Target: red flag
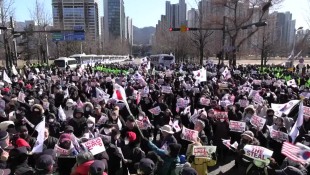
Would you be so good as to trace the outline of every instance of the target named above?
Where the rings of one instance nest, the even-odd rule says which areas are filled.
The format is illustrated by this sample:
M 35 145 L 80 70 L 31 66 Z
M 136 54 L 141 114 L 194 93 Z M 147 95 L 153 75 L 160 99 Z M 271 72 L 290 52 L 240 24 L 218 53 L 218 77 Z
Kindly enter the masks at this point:
M 117 99 L 119 100 L 123 100 L 123 98 L 119 90 L 116 90 Z

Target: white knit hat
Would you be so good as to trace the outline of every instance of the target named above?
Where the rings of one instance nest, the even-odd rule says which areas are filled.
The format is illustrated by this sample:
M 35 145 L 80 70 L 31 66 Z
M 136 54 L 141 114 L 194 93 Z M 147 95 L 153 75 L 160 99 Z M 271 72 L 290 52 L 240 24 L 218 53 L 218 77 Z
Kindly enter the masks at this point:
M 87 123 L 89 121 L 95 124 L 95 118 L 91 116 L 89 116 L 87 120 Z

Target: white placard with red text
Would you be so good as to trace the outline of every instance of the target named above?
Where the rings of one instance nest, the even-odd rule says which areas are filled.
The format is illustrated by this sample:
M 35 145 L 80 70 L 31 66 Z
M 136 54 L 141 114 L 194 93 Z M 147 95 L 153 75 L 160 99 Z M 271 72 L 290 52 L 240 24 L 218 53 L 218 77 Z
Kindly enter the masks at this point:
M 227 119 L 228 117 L 228 112 L 224 111 L 222 111 L 214 110 L 214 116 L 218 119 Z
M 95 155 L 104 151 L 105 151 L 105 148 L 101 138 L 98 137 L 98 138 L 93 139 L 88 141 L 84 143 L 82 143 L 87 149 L 89 151 L 94 155 Z
M 164 93 L 169 93 L 167 94 L 172 93 L 172 88 L 169 86 L 163 86 L 161 87 L 162 89 L 163 94 Z
M 245 156 L 250 157 L 250 158 L 264 162 L 266 162 L 268 158 L 272 157 L 273 151 L 270 150 L 263 147 L 252 145 L 245 145 L 244 149 L 245 153 Z
M 211 158 L 212 157 L 211 155 L 216 152 L 216 148 L 218 147 L 214 146 L 193 146 L 193 155 L 195 155 L 195 157 L 207 157 Z
M 250 123 L 254 126 L 259 127 L 260 131 L 262 129 L 266 121 L 267 120 L 263 118 L 255 115 L 254 114 L 251 118 Z
M 155 115 L 159 115 L 161 111 L 160 107 L 158 105 L 157 107 L 150 109 L 149 112 Z
M 243 133 L 245 131 L 246 123 L 244 122 L 230 120 L 229 124 L 230 130 L 230 131 Z
M 270 137 L 275 140 L 279 142 L 286 141 L 290 140 L 289 139 L 288 134 L 285 133 L 280 131 L 277 131 L 271 128 L 270 131 Z
M 57 145 L 55 145 L 54 150 L 57 154 L 62 155 L 69 155 L 69 151 L 65 149 L 61 148 Z
M 181 108 L 186 108 L 188 106 L 189 102 L 189 100 L 188 99 L 180 98 L 178 99 L 177 100 L 177 104 L 176 105 Z
M 196 142 L 198 138 L 198 131 L 187 129 L 187 128 L 183 126 L 182 133 L 182 139 L 185 140 L 193 142 Z

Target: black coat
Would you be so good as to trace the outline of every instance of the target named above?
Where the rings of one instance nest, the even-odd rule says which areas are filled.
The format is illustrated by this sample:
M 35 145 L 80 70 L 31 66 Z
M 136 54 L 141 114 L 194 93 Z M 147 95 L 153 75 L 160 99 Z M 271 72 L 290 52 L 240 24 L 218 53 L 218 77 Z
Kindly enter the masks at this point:
M 108 166 L 109 167 L 108 170 L 108 174 L 115 174 L 121 167 L 122 154 L 120 153 L 118 149 L 115 145 L 110 143 L 111 144 L 106 145 L 105 143 L 106 153 L 107 153 L 109 157 Z
M 83 136 L 86 131 L 85 131 L 87 127 L 87 124 L 86 119 L 87 118 L 83 117 L 79 119 L 76 118 L 72 118 L 68 123 L 68 125 L 72 126 L 74 129 L 74 135 L 79 138 Z
M 141 159 L 145 157 L 145 153 L 134 143 L 129 143 L 129 144 L 122 147 L 122 151 L 125 159 L 127 160 L 127 163 L 124 163 L 124 165 L 125 171 L 128 167 L 129 173 L 130 174 L 137 174 L 137 169 L 135 169 L 134 164 L 140 162 Z
M 58 139 L 54 137 L 50 136 L 44 141 L 44 144 L 47 150 L 48 149 L 54 149 L 55 145 L 58 143 Z

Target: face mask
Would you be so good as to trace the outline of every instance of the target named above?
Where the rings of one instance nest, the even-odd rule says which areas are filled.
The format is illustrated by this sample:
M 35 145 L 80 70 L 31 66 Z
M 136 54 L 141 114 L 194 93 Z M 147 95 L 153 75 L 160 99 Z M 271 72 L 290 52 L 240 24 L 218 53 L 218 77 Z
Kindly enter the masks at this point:
M 165 152 L 166 155 L 169 155 L 170 152 L 166 149 Z
M 144 117 L 143 116 L 139 116 L 139 120 L 143 120 Z
M 128 100 L 128 103 L 131 103 L 131 100 Z
M 29 104 L 31 107 L 34 103 L 34 100 L 29 100 Z
M 37 93 L 40 95 L 42 95 L 43 91 L 41 88 L 40 91 Z
M 13 81 L 16 82 L 19 80 L 16 78 L 15 77 Z
M 110 129 L 106 128 L 104 128 L 104 132 L 107 134 L 111 133 L 110 132 Z
M 69 107 L 69 108 L 73 106 L 73 104 L 69 103 L 68 102 L 67 107 Z
M 93 126 L 94 124 L 87 124 L 88 128 L 94 127 Z
M 54 119 L 49 119 L 49 122 L 52 123 L 54 122 Z
M 113 115 L 112 118 L 114 120 L 118 119 L 117 118 L 117 116 Z
M 127 145 L 129 144 L 129 140 L 127 139 L 124 140 L 126 146 Z
M 86 107 L 86 111 L 90 111 L 90 107 Z
M 273 117 L 272 113 L 271 115 L 266 115 L 271 118 Z
M 253 162 L 255 165 L 256 166 L 262 168 L 264 167 L 264 163 L 261 161 L 254 160 Z
M 220 119 L 220 122 L 224 122 L 226 120 L 224 119 Z

